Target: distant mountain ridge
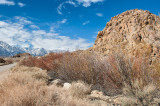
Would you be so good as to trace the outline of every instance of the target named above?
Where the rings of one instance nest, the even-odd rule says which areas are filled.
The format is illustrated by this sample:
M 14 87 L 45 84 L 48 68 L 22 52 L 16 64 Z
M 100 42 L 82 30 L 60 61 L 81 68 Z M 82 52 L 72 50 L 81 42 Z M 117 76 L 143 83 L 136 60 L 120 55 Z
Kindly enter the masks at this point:
M 0 56 L 7 57 L 12 56 L 19 53 L 25 53 L 25 51 L 17 47 L 11 46 L 8 44 L 2 41 L 0 41 Z
M 0 57 L 6 57 L 13 56 L 20 53 L 28 53 L 34 56 L 42 56 L 51 52 L 63 52 L 65 51 L 55 50 L 47 50 L 43 48 L 35 48 L 37 49 L 29 48 L 22 48 L 14 46 L 12 46 L 2 41 L 0 41 Z

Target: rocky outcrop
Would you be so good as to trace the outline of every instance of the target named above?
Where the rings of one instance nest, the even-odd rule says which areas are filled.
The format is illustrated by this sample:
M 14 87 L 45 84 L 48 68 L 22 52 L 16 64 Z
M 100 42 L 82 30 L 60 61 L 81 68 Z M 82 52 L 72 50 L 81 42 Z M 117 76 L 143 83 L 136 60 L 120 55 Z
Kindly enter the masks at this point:
M 102 31 L 98 32 L 97 38 L 93 47 L 92 46 L 89 50 L 93 51 L 97 51 L 104 54 L 109 54 L 123 52 L 123 54 L 126 54 L 130 56 L 138 57 L 142 56 L 144 57 L 148 57 L 150 60 L 151 61 L 155 60 L 158 57 L 160 57 L 160 17 L 153 14 L 148 11 L 138 10 L 139 9 L 135 9 L 133 10 L 127 11 L 112 18 L 111 19 L 106 25 L 106 26 Z

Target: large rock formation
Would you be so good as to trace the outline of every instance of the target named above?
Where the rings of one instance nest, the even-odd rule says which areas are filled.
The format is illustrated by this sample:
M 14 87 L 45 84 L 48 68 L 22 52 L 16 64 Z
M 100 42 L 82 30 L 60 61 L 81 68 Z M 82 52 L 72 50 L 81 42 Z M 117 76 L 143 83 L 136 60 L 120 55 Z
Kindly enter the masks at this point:
M 127 11 L 112 18 L 111 19 L 106 25 L 106 26 L 103 30 L 98 33 L 97 38 L 93 47 L 88 50 L 91 50 L 98 51 L 98 52 L 106 54 L 123 52 L 123 53 L 128 55 L 131 56 L 139 57 L 140 56 L 147 57 L 152 61 L 156 59 L 156 58 L 160 56 L 160 17 L 153 14 L 148 11 L 138 10 L 139 9 L 135 9 L 133 10 Z

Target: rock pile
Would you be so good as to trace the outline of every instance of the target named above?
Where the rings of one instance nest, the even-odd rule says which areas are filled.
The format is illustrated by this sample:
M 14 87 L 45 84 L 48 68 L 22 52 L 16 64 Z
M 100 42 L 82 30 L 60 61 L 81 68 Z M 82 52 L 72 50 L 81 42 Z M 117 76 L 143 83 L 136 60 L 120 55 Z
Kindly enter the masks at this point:
M 28 53 L 19 53 L 21 54 L 17 54 L 13 56 L 13 58 L 17 58 L 24 57 L 30 57 L 32 56 Z
M 110 54 L 117 52 L 117 53 L 121 52 L 130 56 L 139 57 L 141 56 L 146 57 L 152 62 L 153 61 L 158 57 L 160 57 L 160 17 L 153 14 L 148 11 L 147 11 L 135 9 L 133 10 L 127 11 L 112 18 L 111 19 L 106 25 L 106 26 L 103 30 L 103 31 L 98 32 L 97 38 L 93 47 L 92 46 L 89 50 L 93 51 L 97 51 L 104 54 Z
M 123 95 L 109 96 L 105 95 L 102 91 L 96 90 L 92 90 L 90 85 L 87 84 L 81 81 L 78 81 L 70 83 L 64 81 L 59 79 L 54 79 L 56 80 L 51 81 L 49 85 L 49 88 L 52 89 L 56 87 L 54 86 L 58 87 L 58 88 L 63 90 L 63 91 L 68 93 L 67 96 L 69 99 L 69 96 L 73 96 L 75 98 L 83 99 L 93 103 L 94 104 L 98 104 L 95 106 L 138 106 L 136 105 L 140 106 L 138 104 L 138 102 L 137 98 L 135 98 L 131 96 L 128 95 L 128 96 L 121 94 Z M 158 98 L 154 98 L 153 102 L 150 104 L 153 104 L 148 106 L 159 106 L 156 104 L 160 103 L 160 99 Z M 63 92 L 57 92 L 57 95 L 61 95 L 59 94 Z
M 55 86 L 59 87 L 68 92 L 70 92 L 71 95 L 76 97 L 80 97 L 81 99 L 85 98 L 94 103 L 99 103 L 99 106 L 119 106 L 125 101 L 133 101 L 133 99 L 131 98 L 125 97 L 121 95 L 113 97 L 108 96 L 103 94 L 103 92 L 97 90 L 93 90 L 91 91 L 89 86 L 86 84 L 80 81 L 79 82 L 75 82 L 69 83 L 59 79 L 56 79 L 51 82 L 50 81 L 49 87 L 52 88 L 52 87 L 54 88 Z M 136 101 L 132 102 L 135 103 L 136 103 Z M 58 93 L 57 94 L 58 96 Z
M 6 63 L 6 61 L 2 58 L 0 58 L 0 63 Z

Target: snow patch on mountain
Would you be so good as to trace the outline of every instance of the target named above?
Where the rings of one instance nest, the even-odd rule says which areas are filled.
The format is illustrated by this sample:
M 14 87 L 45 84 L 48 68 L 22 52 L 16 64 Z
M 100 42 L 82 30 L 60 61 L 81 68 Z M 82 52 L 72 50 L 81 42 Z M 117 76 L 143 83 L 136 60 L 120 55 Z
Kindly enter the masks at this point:
M 28 53 L 34 56 L 42 56 L 51 52 L 57 52 L 55 53 L 64 52 L 66 51 L 54 50 L 47 50 L 43 48 L 35 48 L 37 49 L 31 48 L 22 48 L 14 46 L 12 46 L 2 41 L 0 41 L 0 56 L 5 57 L 7 57 L 15 55 L 21 53 Z

